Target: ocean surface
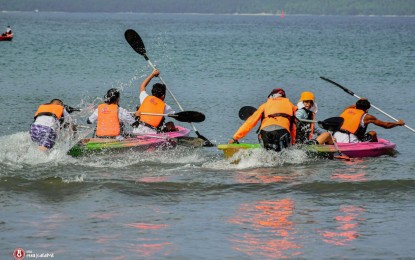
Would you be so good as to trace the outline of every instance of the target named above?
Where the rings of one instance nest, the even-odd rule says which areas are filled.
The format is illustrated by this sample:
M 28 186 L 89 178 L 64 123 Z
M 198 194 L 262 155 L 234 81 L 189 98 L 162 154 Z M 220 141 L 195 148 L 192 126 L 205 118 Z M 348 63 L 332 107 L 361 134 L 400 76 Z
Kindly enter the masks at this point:
M 368 98 L 376 106 L 414 127 L 415 17 L 301 16 L 218 15 L 176 14 L 1 12 L 0 27 L 11 25 L 15 36 L 12 42 L 0 42 L 0 259 L 12 259 L 18 248 L 25 250 L 26 258 L 89 259 L 415 259 L 415 134 L 402 126 L 388 130 L 370 126 L 379 136 L 397 144 L 397 155 L 348 161 L 308 158 L 303 150 L 295 149 L 276 154 L 261 151 L 244 156 L 239 164 L 230 163 L 216 147 L 191 148 L 179 147 L 173 150 L 148 153 L 132 152 L 75 158 L 65 154 L 80 137 L 90 136 L 92 129 L 83 128 L 75 140 L 64 134 L 55 148 L 48 154 L 40 153 L 31 141 L 28 132 L 37 105 L 58 97 L 67 104 L 84 110 L 72 114 L 78 125 L 86 125 L 86 119 L 110 88 L 121 88 L 121 106 L 132 111 L 138 104 L 138 85 L 152 71 L 143 57 L 134 52 L 124 38 L 125 29 L 137 30 L 145 43 L 148 56 L 160 71 L 161 75 L 184 109 L 204 112 L 206 121 L 194 125 L 201 134 L 216 144 L 226 143 L 241 124 L 237 113 L 242 106 L 259 106 L 273 88 L 283 88 L 295 105 L 302 91 L 315 92 L 319 109 L 318 120 L 338 115 L 357 99 L 318 77 L 324 76 L 346 86 L 360 96 Z M 257 140 L 253 130 L 243 141 L 254 144 Z M 370 113 L 385 121 L 391 120 L 372 108 Z M 166 101 L 177 111 L 181 111 L 169 95 Z M 175 122 L 190 129 L 191 125 Z

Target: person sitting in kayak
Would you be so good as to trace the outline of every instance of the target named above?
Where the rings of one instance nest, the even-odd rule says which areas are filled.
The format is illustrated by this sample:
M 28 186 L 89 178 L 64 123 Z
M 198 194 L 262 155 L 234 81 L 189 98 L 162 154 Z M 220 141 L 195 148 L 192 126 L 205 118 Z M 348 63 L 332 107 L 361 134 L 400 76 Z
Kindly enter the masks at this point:
M 406 124 L 402 119 L 396 122 L 385 122 L 378 119 L 375 116 L 368 114 L 368 111 L 371 106 L 370 102 L 366 98 L 362 98 L 357 101 L 355 105 L 350 106 L 345 109 L 340 116 L 345 119 L 339 131 L 335 132 L 334 135 L 338 143 L 353 143 L 369 141 L 370 142 L 377 142 L 377 136 L 375 131 L 369 131 L 367 134 L 366 132 L 368 125 L 372 123 L 383 128 L 388 129 L 398 126 L 402 126 Z
M 7 36 L 12 34 L 12 31 L 10 26 L 7 26 L 6 31 L 1 35 L 3 36 Z
M 302 92 L 299 101 L 297 105 L 297 109 L 295 115 L 297 119 L 296 128 L 296 133 L 295 144 L 333 144 L 332 138 L 329 132 L 325 131 L 317 126 L 313 123 L 302 122 L 301 119 L 310 120 L 314 120 L 318 109 L 313 92 Z M 313 139 L 314 135 L 317 138 Z
M 39 150 L 43 151 L 47 151 L 53 148 L 54 145 L 63 121 L 70 122 L 70 117 L 69 113 L 65 108 L 63 102 L 59 99 L 52 99 L 49 103 L 43 104 L 39 106 L 36 112 L 34 117 L 34 121 L 31 125 L 30 130 L 30 134 L 32 141 L 38 144 Z
M 258 108 L 245 122 L 236 132 L 233 137 L 229 142 L 229 144 L 238 143 L 238 140 L 246 136 L 251 129 L 261 120 L 258 137 L 259 141 L 263 147 L 269 150 L 279 151 L 290 146 L 293 140 L 291 135 L 295 135 L 295 126 L 294 121 L 295 107 L 286 96 L 285 91 L 282 89 L 277 88 L 272 90 L 268 97 L 267 101 Z
M 152 78 L 156 77 L 161 73 L 155 68 L 152 73 L 141 83 L 139 92 L 140 106 L 137 110 L 135 114 L 137 121 L 134 125 L 133 134 L 150 134 L 164 132 L 175 131 L 176 129 L 173 122 L 169 122 L 165 123 L 165 117 L 161 115 L 146 115 L 140 113 L 165 114 L 174 114 L 175 112 L 171 107 L 164 102 L 166 94 L 166 85 L 159 83 L 154 84 L 151 91 L 152 95 L 150 95 L 146 92 L 146 88 Z
M 88 118 L 87 123 L 91 124 L 97 121 L 96 131 L 95 133 L 96 137 L 103 138 L 114 138 L 118 140 L 124 139 L 123 134 L 122 128 L 123 124 L 132 125 L 135 121 L 134 119 L 127 110 L 119 106 L 120 98 L 120 93 L 116 88 L 111 88 L 104 97 L 104 103 L 100 104 L 90 117 Z

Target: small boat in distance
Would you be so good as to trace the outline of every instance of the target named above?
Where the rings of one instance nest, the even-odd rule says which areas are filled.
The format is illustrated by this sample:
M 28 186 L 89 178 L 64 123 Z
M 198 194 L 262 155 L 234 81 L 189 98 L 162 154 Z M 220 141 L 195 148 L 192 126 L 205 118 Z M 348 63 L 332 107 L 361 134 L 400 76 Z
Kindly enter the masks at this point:
M 0 39 L 0 41 L 11 41 L 13 38 L 13 33 L 11 27 L 8 25 L 5 32 L 1 34 Z
M 13 38 L 13 34 L 7 34 L 3 33 L 0 37 L 0 41 L 12 41 Z

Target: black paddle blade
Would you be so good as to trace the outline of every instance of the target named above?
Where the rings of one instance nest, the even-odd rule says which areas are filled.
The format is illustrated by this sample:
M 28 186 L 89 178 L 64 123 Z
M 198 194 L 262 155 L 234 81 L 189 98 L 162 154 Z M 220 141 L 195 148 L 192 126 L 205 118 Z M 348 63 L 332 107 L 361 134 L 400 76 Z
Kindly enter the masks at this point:
M 334 131 L 338 131 L 341 127 L 344 121 L 345 120 L 341 117 L 333 117 L 326 119 L 323 121 L 319 121 L 318 123 L 320 127 L 326 130 L 336 132 Z
M 74 108 L 68 105 L 64 105 L 64 107 L 67 111 L 69 114 L 70 114 L 77 111 L 78 112 L 82 110 L 78 108 Z
M 333 81 L 327 78 L 321 76 L 320 78 L 323 80 L 324 80 L 342 89 L 347 93 L 353 96 L 355 95 L 355 93 L 347 88 L 341 85 L 340 84 Z
M 239 118 L 242 120 L 247 120 L 257 109 L 255 107 L 251 106 L 246 106 L 242 107 L 239 111 Z
M 129 29 L 127 30 L 126 30 L 124 35 L 126 40 L 133 49 L 138 53 L 146 57 L 146 51 L 145 46 L 141 38 L 138 33 L 134 30 L 133 29 Z
M 203 146 L 206 147 L 212 147 L 216 146 L 205 137 L 202 135 L 197 131 L 195 131 L 195 132 L 198 137 L 199 138 L 203 140 Z
M 205 119 L 205 115 L 202 113 L 194 111 L 182 111 L 168 116 L 172 117 L 178 121 L 185 122 L 203 122 Z

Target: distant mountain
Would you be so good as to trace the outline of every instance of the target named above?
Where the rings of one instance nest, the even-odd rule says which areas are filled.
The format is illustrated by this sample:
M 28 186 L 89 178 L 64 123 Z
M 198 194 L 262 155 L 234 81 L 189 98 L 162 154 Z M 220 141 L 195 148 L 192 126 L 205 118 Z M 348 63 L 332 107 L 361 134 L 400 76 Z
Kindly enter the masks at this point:
M 34 11 L 32 10 L 47 11 L 78 12 L 140 12 L 151 13 L 155 12 L 162 13 L 216 13 L 220 14 L 227 13 L 259 13 L 276 14 L 284 10 L 286 15 L 293 14 L 338 15 L 415 15 L 415 0 L 11 0 L 0 0 L 0 10 L 13 11 Z

